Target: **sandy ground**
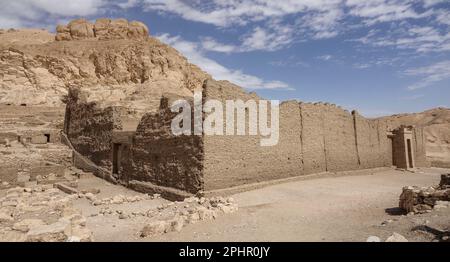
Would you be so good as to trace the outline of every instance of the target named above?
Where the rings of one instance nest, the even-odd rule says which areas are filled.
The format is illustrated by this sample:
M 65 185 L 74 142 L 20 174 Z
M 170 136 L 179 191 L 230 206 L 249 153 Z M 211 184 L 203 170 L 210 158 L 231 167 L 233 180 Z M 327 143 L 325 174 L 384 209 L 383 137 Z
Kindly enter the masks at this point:
M 203 221 L 185 226 L 181 232 L 173 232 L 149 238 L 139 238 L 139 231 L 145 223 L 145 219 L 140 217 L 120 219 L 116 216 L 106 217 L 95 215 L 101 207 L 93 207 L 84 199 L 77 200 L 76 204 L 87 218 L 87 225 L 94 233 L 95 241 L 297 241 L 365 241 L 370 236 L 378 236 L 382 241 L 397 231 L 411 241 L 432 241 L 433 235 L 420 232 L 412 232 L 410 228 L 421 225 L 448 230 L 450 223 L 450 210 L 433 211 L 428 214 L 410 216 L 402 215 L 398 207 L 398 200 L 402 187 L 407 185 L 428 186 L 439 184 L 440 175 L 450 170 L 431 168 L 414 173 L 394 170 L 382 171 L 369 175 L 364 175 L 317 179 L 286 183 L 237 194 L 232 196 L 240 207 L 238 212 L 231 214 L 225 214 L 212 221 Z M 80 179 L 80 188 L 92 187 L 101 188 L 102 196 L 108 197 L 119 194 L 135 195 L 138 194 L 122 187 L 109 184 L 97 178 Z M 112 209 L 128 212 L 138 210 L 143 211 L 168 202 L 163 198 L 119 205 L 112 205 Z

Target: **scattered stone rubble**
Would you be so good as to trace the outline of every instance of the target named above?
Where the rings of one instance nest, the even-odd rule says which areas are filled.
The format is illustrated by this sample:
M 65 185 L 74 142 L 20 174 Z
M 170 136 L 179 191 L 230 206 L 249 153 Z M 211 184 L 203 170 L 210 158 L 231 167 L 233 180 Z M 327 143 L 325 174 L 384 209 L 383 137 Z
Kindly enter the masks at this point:
M 152 196 L 147 195 L 141 196 L 142 195 L 129 196 L 117 195 L 113 197 L 98 199 L 96 195 L 100 192 L 98 189 L 92 189 L 90 190 L 83 190 L 82 192 L 78 193 L 78 198 L 85 198 L 90 201 L 91 204 L 95 206 L 107 205 L 114 204 L 118 204 L 131 203 L 138 202 L 143 200 L 147 200 L 159 198 L 160 196 L 159 194 L 155 194 Z
M 93 241 L 92 233 L 86 226 L 86 220 L 79 211 L 73 208 L 72 201 L 77 195 L 67 195 L 50 185 L 39 185 L 31 188 L 16 187 L 6 190 L 6 196 L 0 198 L 0 238 L 2 241 L 15 242 L 59 242 L 63 241 L 80 242 L 88 242 Z
M 400 234 L 399 234 L 395 232 L 391 235 L 391 236 L 387 238 L 385 242 L 409 242 L 405 237 Z
M 403 191 L 400 197 L 399 207 L 406 211 L 408 213 L 415 213 L 413 214 L 430 212 L 430 210 L 450 207 L 450 174 L 443 174 L 441 177 L 441 181 L 439 186 L 433 187 L 426 187 L 408 186 L 403 188 Z
M 179 232 L 185 226 L 189 224 L 194 224 L 200 221 L 216 219 L 221 213 L 224 214 L 232 213 L 238 210 L 238 206 L 234 202 L 233 198 L 228 198 L 226 199 L 222 197 L 204 198 L 191 197 L 191 198 L 186 199 L 182 202 L 172 202 L 172 203 L 160 206 L 157 210 L 151 210 L 145 214 L 149 217 L 156 218 L 156 220 L 152 221 L 143 227 L 140 233 L 140 237 L 148 237 L 171 232 Z
M 398 233 L 394 232 L 393 233 L 393 234 L 386 239 L 385 242 L 409 242 L 405 237 Z M 366 241 L 367 242 L 382 242 L 382 241 L 379 237 L 375 236 L 369 236 Z
M 130 219 L 136 217 L 145 217 L 150 220 L 142 229 L 139 233 L 141 237 L 147 237 L 170 232 L 179 232 L 185 226 L 189 224 L 194 224 L 200 221 L 216 219 L 220 214 L 229 214 L 237 211 L 238 207 L 233 198 L 214 197 L 210 198 L 199 197 L 192 197 L 180 202 L 170 202 L 145 211 L 124 211 L 120 209 L 122 204 L 133 203 L 141 201 L 157 199 L 161 198 L 160 194 L 146 195 L 138 195 L 130 196 L 118 195 L 111 197 L 99 199 L 94 192 L 80 192 L 73 196 L 87 199 L 93 206 L 102 206 L 98 213 L 90 216 L 116 216 L 120 219 Z

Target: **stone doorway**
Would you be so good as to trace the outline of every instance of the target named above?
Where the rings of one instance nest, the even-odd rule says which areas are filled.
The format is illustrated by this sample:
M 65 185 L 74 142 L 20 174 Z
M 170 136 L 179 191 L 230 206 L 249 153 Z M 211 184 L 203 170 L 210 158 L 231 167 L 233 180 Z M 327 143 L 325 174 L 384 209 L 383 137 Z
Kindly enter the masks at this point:
M 405 127 L 403 126 L 393 131 L 393 137 L 392 141 L 393 149 L 392 147 L 393 157 L 393 163 L 396 167 L 404 169 L 410 169 L 415 168 L 415 163 L 413 143 L 413 127 Z

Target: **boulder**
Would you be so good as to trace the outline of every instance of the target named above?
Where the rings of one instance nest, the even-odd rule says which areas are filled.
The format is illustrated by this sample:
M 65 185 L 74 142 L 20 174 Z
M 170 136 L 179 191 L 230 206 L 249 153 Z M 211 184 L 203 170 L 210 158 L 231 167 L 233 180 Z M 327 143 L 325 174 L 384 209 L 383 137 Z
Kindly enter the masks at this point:
M 21 221 L 14 224 L 12 228 L 17 231 L 24 233 L 26 233 L 30 231 L 33 228 L 45 225 L 44 221 L 43 221 L 39 219 L 25 219 Z
M 174 218 L 168 222 L 170 225 L 170 231 L 180 232 L 184 226 L 185 220 L 183 217 L 176 217 Z
M 96 200 L 96 196 L 92 193 L 85 193 L 84 195 L 86 199 L 91 200 L 89 201 L 94 201 Z
M 111 201 L 112 204 L 122 204 L 124 201 L 125 197 L 121 195 L 116 195 L 118 196 L 114 196 Z
M 74 226 L 71 231 L 71 236 L 69 237 L 67 241 L 72 240 L 72 242 L 93 242 L 94 240 L 92 230 L 91 232 L 88 228 L 79 226 Z
M 99 18 L 101 19 L 97 19 L 94 25 L 94 31 L 96 35 L 99 39 L 103 39 L 108 33 L 108 29 L 110 25 L 111 21 L 111 19 L 105 18 Z
M 226 214 L 232 213 L 237 211 L 237 209 L 238 209 L 236 205 L 228 204 L 229 205 L 219 204 L 218 207 L 219 210 Z
M 431 211 L 438 201 L 446 201 L 450 200 L 450 189 L 436 189 L 432 187 L 425 188 L 413 187 L 404 187 L 401 195 L 400 196 L 399 207 L 406 211 L 408 213 L 420 213 L 429 212 L 430 209 Z
M 8 230 L 0 233 L 0 238 L 2 242 L 25 242 L 26 240 L 26 235 L 22 233 L 21 232 Z
M 366 241 L 367 242 L 381 242 L 381 239 L 379 237 L 375 236 L 369 236 Z
M 77 19 L 72 21 L 71 21 L 68 25 L 70 32 L 70 34 L 73 40 L 83 39 L 92 38 L 95 36 L 94 33 L 94 25 L 86 20 L 84 19 Z
M 66 241 L 71 234 L 71 224 L 69 220 L 62 219 L 50 225 L 46 225 L 38 226 L 32 229 L 26 234 L 28 242 L 61 242 Z
M 90 193 L 95 195 L 100 193 L 100 189 L 96 188 L 93 188 L 89 189 L 80 191 L 84 194 Z
M 1 209 L 0 210 L 0 223 L 4 223 L 13 222 L 14 220 L 12 213 L 9 209 L 3 209 L 5 208 Z
M 384 242 L 408 242 L 408 240 L 403 236 L 395 232 L 389 237 L 388 237 L 386 241 Z
M 146 237 L 164 233 L 168 230 L 168 223 L 164 221 L 155 221 L 146 225 L 141 231 L 140 237 Z
M 147 26 L 143 23 L 138 21 L 133 21 L 129 23 L 128 32 L 128 37 L 132 39 L 136 39 L 145 37 L 149 35 L 149 31 Z
M 25 186 L 27 182 L 29 182 L 31 177 L 30 176 L 28 173 L 19 173 L 17 176 L 17 183 L 18 185 L 23 187 Z
M 217 213 L 216 211 L 211 209 L 207 209 L 206 207 L 201 206 L 197 208 L 198 215 L 199 213 L 200 220 L 211 220 L 216 218 L 217 217 Z

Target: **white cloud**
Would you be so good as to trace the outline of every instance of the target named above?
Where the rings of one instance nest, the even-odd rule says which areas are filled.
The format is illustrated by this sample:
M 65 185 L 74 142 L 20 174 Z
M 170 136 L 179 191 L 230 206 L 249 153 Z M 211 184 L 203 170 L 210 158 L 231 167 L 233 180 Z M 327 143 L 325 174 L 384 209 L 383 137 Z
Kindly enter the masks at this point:
M 424 0 L 424 7 L 431 7 L 431 6 L 446 2 L 449 0 Z
M 216 40 L 210 37 L 205 37 L 201 39 L 201 44 L 203 49 L 207 51 L 211 51 L 215 52 L 226 53 L 236 52 L 237 51 L 239 47 L 232 45 L 225 44 L 217 42 Z
M 117 5 L 121 8 L 125 9 L 132 8 L 138 6 L 141 2 L 141 0 L 127 0 L 127 2 L 119 2 Z
M 246 74 L 239 70 L 230 69 L 209 58 L 206 57 L 200 45 L 196 43 L 187 41 L 178 36 L 171 36 L 168 34 L 163 34 L 158 36 L 157 36 L 160 40 L 172 46 L 186 56 L 190 61 L 190 62 L 195 64 L 213 76 L 216 80 L 227 80 L 245 88 L 250 89 L 284 89 L 289 90 L 291 89 L 288 84 L 280 81 L 267 81 L 255 76 Z
M 405 75 L 412 76 L 417 76 L 424 77 L 420 81 L 408 87 L 409 90 L 414 90 L 422 88 L 427 87 L 435 83 L 450 79 L 450 60 L 445 60 L 447 61 L 442 61 L 428 66 L 411 69 L 404 71 Z
M 213 25 L 222 28 L 242 27 L 251 29 L 241 40 L 241 47 L 223 46 L 215 43 L 208 49 L 225 53 L 261 50 L 272 51 L 284 48 L 295 42 L 313 39 L 322 39 L 333 38 L 346 31 L 363 26 L 370 27 L 381 23 L 394 22 L 401 23 L 407 20 L 419 20 L 432 17 L 434 22 L 446 25 L 450 23 L 448 10 L 442 9 L 430 9 L 447 0 L 310 0 L 285 0 L 281 1 L 265 0 L 214 0 L 208 3 L 201 1 L 167 0 L 128 0 L 127 5 L 137 5 L 137 1 L 143 6 L 144 10 L 176 15 L 190 21 L 199 22 Z M 397 45 L 386 39 L 382 41 L 376 41 L 378 45 Z M 443 44 L 441 49 L 448 50 L 448 44 Z M 424 45 L 420 51 L 428 49 L 430 45 Z M 394 34 L 393 39 L 402 37 Z M 423 8 L 417 8 L 421 3 Z M 406 41 L 401 38 L 399 42 Z M 402 24 L 396 26 L 402 28 Z
M 450 11 L 448 10 L 441 10 L 443 9 L 436 11 L 436 20 L 441 24 L 450 26 Z
M 401 49 L 410 49 L 421 53 L 436 52 L 450 51 L 450 32 L 446 30 L 440 30 L 431 26 L 414 26 L 407 28 L 402 28 L 399 30 L 384 32 L 386 31 L 370 31 L 366 36 L 359 39 L 357 41 L 379 47 L 393 47 Z
M 371 1 L 363 0 L 347 0 L 346 4 L 350 9 L 349 13 L 350 15 L 363 18 L 365 23 L 370 25 L 382 22 L 398 21 L 398 20 L 422 18 L 431 15 L 431 12 L 417 13 L 414 9 L 412 5 L 414 1 L 408 0 L 369 0 Z
M 237 52 L 263 50 L 270 51 L 277 50 L 289 45 L 302 35 L 307 34 L 316 39 L 330 38 L 337 35 L 337 30 L 338 20 L 342 18 L 343 11 L 339 8 L 342 0 L 285 0 L 281 1 L 263 0 L 231 0 L 223 1 L 215 0 L 208 4 L 201 1 L 163 0 L 141 0 L 144 10 L 149 11 L 154 11 L 177 15 L 189 21 L 200 22 L 217 26 L 223 28 L 227 27 L 251 25 L 251 30 L 242 40 L 242 47 L 233 50 Z M 290 24 L 284 20 L 293 15 L 301 15 L 303 19 L 298 19 L 296 23 Z
M 219 26 L 225 27 L 238 24 L 246 24 L 253 21 L 261 21 L 268 18 L 274 18 L 281 17 L 286 15 L 309 11 L 325 11 L 333 8 L 343 0 L 285 0 L 281 1 L 263 0 L 214 0 L 209 5 L 201 1 L 164 0 L 142 0 L 144 7 L 150 11 L 159 11 L 176 14 L 187 20 L 202 22 Z
M 331 60 L 333 57 L 332 55 L 326 54 L 327 55 L 323 55 L 316 57 L 316 58 L 320 60 L 327 61 Z
M 101 11 L 101 7 L 107 3 L 103 0 L 83 0 L 71 1 L 49 0 L 16 0 L 14 1 L 3 1 L 0 11 L 0 27 L 8 28 L 9 27 L 44 27 L 55 21 L 69 17 L 80 16 L 89 16 L 97 14 Z
M 292 35 L 292 29 L 288 27 L 279 28 L 279 30 L 273 30 L 270 32 L 267 30 L 260 27 L 256 27 L 250 34 L 246 35 L 243 39 L 241 51 L 250 51 L 261 50 L 272 51 L 277 50 L 292 43 L 293 40 Z
M 354 68 L 359 69 L 366 69 L 371 67 L 371 64 L 365 63 L 357 63 L 353 65 Z

